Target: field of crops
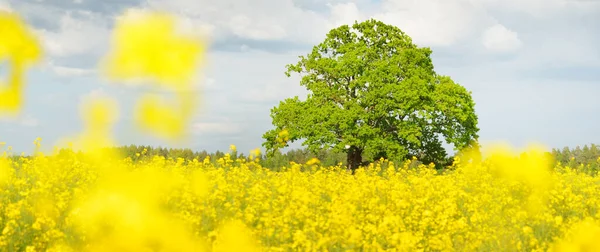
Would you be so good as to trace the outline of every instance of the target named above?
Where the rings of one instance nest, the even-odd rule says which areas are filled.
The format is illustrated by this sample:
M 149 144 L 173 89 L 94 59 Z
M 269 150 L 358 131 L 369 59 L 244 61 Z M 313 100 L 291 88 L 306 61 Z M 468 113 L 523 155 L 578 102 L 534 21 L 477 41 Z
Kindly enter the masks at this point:
M 426 166 L 411 168 L 410 163 L 394 164 L 384 161 L 351 174 L 341 167 L 321 167 L 315 159 L 306 164 L 291 164 L 284 172 L 273 172 L 256 164 L 255 159 L 233 160 L 227 157 L 219 160 L 172 160 L 156 157 L 141 162 L 108 154 L 81 156 L 68 151 L 52 156 L 38 155 L 32 158 L 9 158 L 6 152 L 1 160 L 0 229 L 0 251 L 288 251 L 292 250 L 311 251 L 500 251 L 557 249 L 567 251 L 595 244 L 600 234 L 599 218 L 600 178 L 577 173 L 566 167 L 548 169 L 546 156 L 532 149 L 528 154 L 517 156 L 501 151 L 482 162 L 457 161 L 455 167 L 441 174 Z

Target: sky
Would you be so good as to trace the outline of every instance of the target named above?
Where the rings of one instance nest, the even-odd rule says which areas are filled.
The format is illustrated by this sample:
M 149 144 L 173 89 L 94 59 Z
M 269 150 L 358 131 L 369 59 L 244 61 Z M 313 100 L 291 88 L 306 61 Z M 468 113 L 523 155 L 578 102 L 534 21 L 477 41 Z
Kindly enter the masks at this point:
M 102 0 L 0 0 L 0 9 L 19 13 L 31 27 L 43 46 L 44 59 L 28 70 L 25 94 L 26 104 L 17 118 L 0 118 L 0 142 L 6 142 L 18 152 L 31 152 L 35 137 L 41 137 L 43 146 L 51 146 L 61 139 L 81 132 L 83 128 L 78 105 L 87 97 L 106 95 L 117 99 L 120 106 L 119 120 L 114 129 L 114 136 L 120 145 L 138 144 L 158 146 L 183 147 L 206 151 L 227 150 L 232 143 L 243 153 L 261 146 L 263 133 L 271 128 L 270 110 L 285 98 L 306 95 L 307 91 L 299 84 L 299 76 L 285 77 L 285 65 L 297 62 L 299 56 L 308 54 L 313 46 L 322 41 L 329 30 L 338 26 L 373 18 L 398 27 L 409 35 L 417 45 L 430 47 L 436 72 L 448 76 L 471 91 L 479 121 L 481 143 L 504 141 L 518 147 L 538 142 L 550 148 L 600 143 L 598 128 L 600 121 L 600 28 L 600 0 L 247 0 Z M 133 105 L 146 89 L 126 86 L 108 81 L 96 72 L 98 61 L 108 52 L 111 33 L 115 20 L 129 9 L 167 11 L 177 16 L 180 28 L 206 35 L 211 41 L 204 68 L 198 69 L 198 81 L 194 85 L 202 100 L 190 126 L 191 137 L 184 142 L 173 143 L 136 129 L 133 120 Z

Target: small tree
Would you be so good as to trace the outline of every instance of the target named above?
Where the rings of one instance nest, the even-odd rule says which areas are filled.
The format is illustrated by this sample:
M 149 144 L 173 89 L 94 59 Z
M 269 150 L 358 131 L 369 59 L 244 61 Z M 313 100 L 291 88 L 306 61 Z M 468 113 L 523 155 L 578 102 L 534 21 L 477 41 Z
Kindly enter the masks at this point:
M 362 162 L 364 156 L 368 161 L 382 158 L 416 156 L 426 163 L 444 160 L 446 156 L 441 137 L 458 149 L 468 146 L 477 137 L 477 118 L 470 92 L 447 77 L 436 74 L 430 56 L 432 52 L 429 48 L 417 47 L 410 38 L 398 28 L 375 20 L 369 20 L 349 26 L 345 25 L 331 30 L 324 41 L 316 46 L 307 56 L 301 56 L 297 64 L 287 65 L 286 76 L 295 71 L 303 75 L 300 84 L 308 89 L 309 94 L 303 102 L 297 97 L 286 99 L 270 111 L 275 128 L 262 135 L 266 141 L 263 145 L 269 152 L 287 146 L 288 142 L 304 139 L 303 145 L 313 152 L 323 149 L 347 152 L 348 168 L 354 171 Z

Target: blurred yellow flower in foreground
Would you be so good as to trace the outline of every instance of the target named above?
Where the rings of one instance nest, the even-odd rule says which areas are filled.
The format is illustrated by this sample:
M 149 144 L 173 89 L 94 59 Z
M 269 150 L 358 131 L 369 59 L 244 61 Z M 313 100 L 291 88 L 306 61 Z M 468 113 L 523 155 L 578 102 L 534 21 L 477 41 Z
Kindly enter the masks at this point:
M 225 223 L 223 227 L 219 230 L 217 235 L 217 239 L 213 245 L 213 251 L 216 252 L 244 251 L 252 252 L 255 251 L 261 251 L 259 245 L 255 242 L 255 238 L 251 235 L 251 230 L 246 227 L 243 222 L 239 221 L 230 221 Z
M 158 96 L 147 94 L 143 96 L 136 106 L 136 122 L 142 129 L 147 130 L 161 137 L 172 139 L 182 139 L 185 134 L 185 127 L 189 122 L 196 106 L 196 96 L 192 93 L 195 74 L 206 49 L 205 43 L 199 38 L 192 36 L 185 36 L 177 32 L 175 19 L 169 15 L 157 12 L 139 12 L 129 11 L 117 21 L 112 40 L 112 49 L 102 63 L 103 72 L 111 79 L 120 80 L 126 80 L 151 79 L 156 84 L 175 92 L 175 102 L 170 103 L 165 101 Z
M 135 119 L 137 124 L 141 129 L 149 131 L 161 137 L 169 139 L 182 139 L 186 132 L 185 127 L 190 121 L 195 104 L 194 99 L 190 94 L 180 94 L 178 99 L 179 105 L 174 105 L 170 104 L 166 101 L 157 95 L 147 94 L 142 97 L 135 109 Z
M 30 63 L 34 63 L 38 61 L 41 54 L 41 50 L 38 42 L 23 22 L 20 17 L 15 14 L 5 12 L 0 10 L 0 63 L 5 62 L 10 64 L 9 69 L 8 80 L 0 80 L 0 110 L 14 114 L 20 110 L 22 104 L 23 94 L 23 82 L 25 69 Z
M 84 121 L 85 129 L 84 133 L 81 138 L 83 148 L 87 150 L 92 150 L 104 147 L 113 146 L 114 142 L 111 136 L 111 129 L 118 117 L 118 107 L 115 100 L 105 97 L 107 98 L 97 98 L 84 103 L 81 110 L 81 115 Z
M 149 77 L 155 80 L 160 84 L 173 88 L 187 88 L 192 82 L 192 78 L 199 65 L 200 56 L 205 52 L 205 45 L 201 39 L 190 36 L 185 36 L 176 33 L 176 21 L 171 15 L 155 12 L 139 12 L 129 11 L 117 21 L 112 40 L 112 49 L 102 66 L 109 77 L 124 80 Z
M 69 148 L 84 151 L 100 160 L 111 156 L 115 157 L 115 153 L 111 153 L 103 148 L 114 146 L 116 143 L 113 138 L 112 133 L 112 128 L 116 122 L 119 114 L 117 101 L 108 97 L 97 97 L 92 99 L 84 100 L 80 108 L 80 115 L 83 121 L 84 128 L 78 136 L 61 139 L 57 145 L 63 148 Z
M 597 222 L 591 218 L 587 218 L 572 226 L 568 236 L 564 240 L 560 241 L 553 247 L 551 251 L 563 252 L 594 251 L 600 251 L 600 227 Z

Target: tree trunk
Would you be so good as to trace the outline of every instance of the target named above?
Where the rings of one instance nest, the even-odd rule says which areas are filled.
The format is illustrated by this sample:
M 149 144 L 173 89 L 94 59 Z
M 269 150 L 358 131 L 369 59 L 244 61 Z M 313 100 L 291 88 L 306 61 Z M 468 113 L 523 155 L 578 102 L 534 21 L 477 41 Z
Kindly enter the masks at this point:
M 348 168 L 352 173 L 353 174 L 354 174 L 356 169 L 361 165 L 362 161 L 362 149 L 359 148 L 355 146 L 351 146 L 348 152 L 347 158 Z

